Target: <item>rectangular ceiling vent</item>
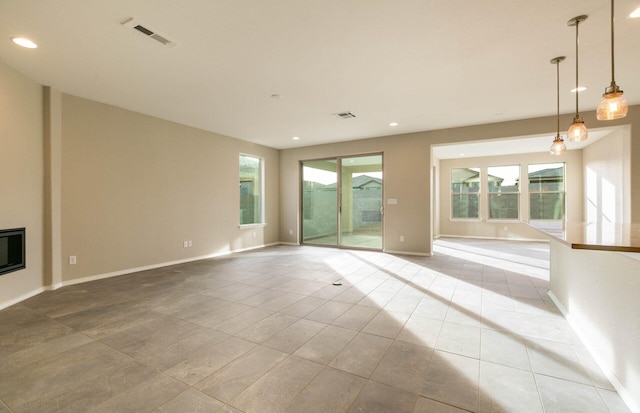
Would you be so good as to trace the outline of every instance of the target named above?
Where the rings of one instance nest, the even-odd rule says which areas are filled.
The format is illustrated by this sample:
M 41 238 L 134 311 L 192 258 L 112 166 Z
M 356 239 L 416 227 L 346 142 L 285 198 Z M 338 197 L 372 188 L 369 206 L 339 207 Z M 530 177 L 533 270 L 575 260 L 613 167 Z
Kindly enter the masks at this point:
M 338 117 L 338 118 L 345 119 L 355 118 L 357 116 L 350 112 L 342 112 L 340 113 L 335 113 L 334 115 Z
M 122 23 L 124 26 L 129 27 L 160 43 L 161 44 L 166 47 L 175 47 L 178 43 L 169 39 L 165 36 L 158 33 L 151 29 L 132 18 L 131 18 Z

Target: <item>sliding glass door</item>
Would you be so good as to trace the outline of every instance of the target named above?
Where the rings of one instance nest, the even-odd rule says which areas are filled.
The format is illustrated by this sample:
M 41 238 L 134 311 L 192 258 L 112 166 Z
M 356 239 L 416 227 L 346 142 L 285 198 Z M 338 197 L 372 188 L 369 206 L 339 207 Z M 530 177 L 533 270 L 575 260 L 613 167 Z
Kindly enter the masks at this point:
M 382 154 L 361 156 L 343 157 L 302 162 L 302 197 L 301 201 L 302 239 L 303 243 L 374 249 L 382 249 L 383 227 L 382 194 L 383 190 L 382 167 Z

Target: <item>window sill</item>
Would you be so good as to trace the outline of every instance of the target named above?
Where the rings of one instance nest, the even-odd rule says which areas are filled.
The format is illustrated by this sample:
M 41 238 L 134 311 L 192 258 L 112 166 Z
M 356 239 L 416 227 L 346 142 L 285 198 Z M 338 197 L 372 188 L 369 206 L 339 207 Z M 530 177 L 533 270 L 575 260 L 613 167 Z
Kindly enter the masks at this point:
M 450 218 L 449 220 L 452 222 L 482 222 L 482 219 L 478 218 Z

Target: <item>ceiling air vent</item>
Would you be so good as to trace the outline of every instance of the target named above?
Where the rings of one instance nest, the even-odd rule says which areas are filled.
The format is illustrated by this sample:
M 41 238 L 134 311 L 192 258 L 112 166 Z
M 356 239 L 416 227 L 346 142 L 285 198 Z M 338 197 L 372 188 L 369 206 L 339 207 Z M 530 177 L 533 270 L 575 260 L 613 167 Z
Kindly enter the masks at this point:
M 158 33 L 144 25 L 132 18 L 131 18 L 121 24 L 125 25 L 123 26 L 129 27 L 138 31 L 148 37 L 158 42 L 166 47 L 175 47 L 178 43 L 169 39 L 165 36 Z
M 339 118 L 346 119 L 354 118 L 357 116 L 350 112 L 343 112 L 339 113 L 336 113 L 333 115 Z

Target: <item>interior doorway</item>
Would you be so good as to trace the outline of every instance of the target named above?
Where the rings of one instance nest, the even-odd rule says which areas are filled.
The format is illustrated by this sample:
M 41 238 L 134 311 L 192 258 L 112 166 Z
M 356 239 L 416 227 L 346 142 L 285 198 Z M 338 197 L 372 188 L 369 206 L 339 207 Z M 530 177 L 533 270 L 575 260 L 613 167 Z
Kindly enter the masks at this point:
M 339 157 L 301 162 L 301 213 L 302 243 L 382 250 L 383 242 L 383 154 L 378 154 Z

